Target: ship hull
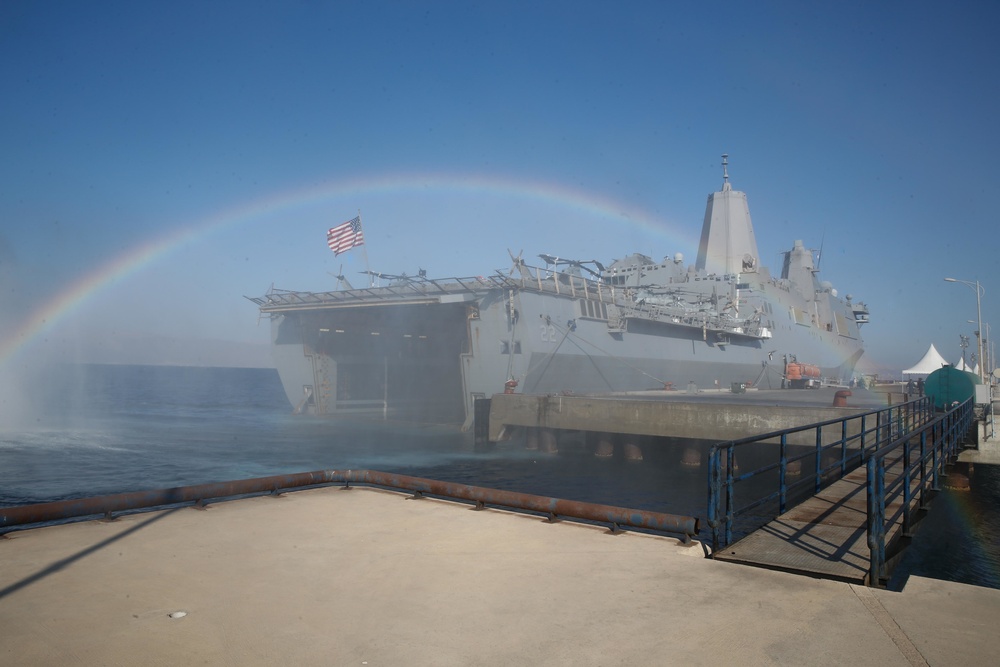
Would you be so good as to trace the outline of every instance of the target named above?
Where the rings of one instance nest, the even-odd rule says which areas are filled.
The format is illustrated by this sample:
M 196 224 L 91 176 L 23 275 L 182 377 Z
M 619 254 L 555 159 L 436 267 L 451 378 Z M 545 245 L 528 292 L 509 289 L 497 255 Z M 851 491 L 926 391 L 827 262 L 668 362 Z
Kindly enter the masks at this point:
M 517 381 L 516 391 L 530 393 L 595 393 L 666 389 L 683 390 L 728 389 L 735 383 L 776 388 L 781 385 L 782 364 L 789 356 L 815 363 L 829 381 L 847 381 L 864 350 L 856 326 L 842 333 L 798 322 L 791 313 L 801 306 L 791 294 L 763 283 L 757 287 L 757 298 L 770 302 L 773 315 L 767 320 L 769 337 L 730 336 L 724 339 L 702 328 L 634 317 L 615 328 L 609 313 L 624 296 L 591 284 L 590 290 L 560 286 L 557 281 L 521 284 L 500 280 L 459 294 L 413 304 L 411 296 L 397 289 L 377 300 L 363 295 L 359 300 L 305 308 L 292 306 L 272 315 L 274 360 L 292 406 L 300 413 L 470 425 L 474 401 L 503 391 L 508 380 Z
M 416 279 L 398 275 L 389 285 L 322 293 L 275 291 L 253 300 L 272 321 L 275 363 L 295 411 L 323 415 L 364 415 L 392 419 L 471 425 L 475 400 L 503 391 L 542 393 L 622 392 L 654 389 L 721 390 L 739 385 L 785 386 L 785 367 L 815 366 L 826 381 L 847 382 L 864 351 L 859 328 L 869 320 L 866 305 L 839 298 L 829 282 L 820 282 L 811 252 L 799 240 L 785 254 L 780 279 L 761 265 L 745 194 L 732 189 L 723 155 L 723 188 L 709 196 L 697 262 L 685 267 L 681 253 L 658 261 L 640 254 L 614 260 L 608 268 L 595 261 L 573 261 L 541 254 L 545 267 L 530 267 L 517 256 L 509 273 L 499 272 L 489 277 L 428 279 L 422 271 Z

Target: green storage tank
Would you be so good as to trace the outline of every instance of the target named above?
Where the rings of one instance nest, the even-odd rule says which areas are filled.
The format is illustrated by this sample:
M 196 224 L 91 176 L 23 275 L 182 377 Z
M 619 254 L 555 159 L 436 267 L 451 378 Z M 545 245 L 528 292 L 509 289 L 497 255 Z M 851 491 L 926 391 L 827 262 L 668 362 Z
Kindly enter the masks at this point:
M 961 403 L 975 396 L 975 386 L 981 383 L 979 377 L 973 373 L 960 370 L 952 366 L 943 366 L 942 368 L 932 373 L 926 378 L 924 391 L 926 395 L 931 397 L 935 408 L 943 409 L 955 403 Z

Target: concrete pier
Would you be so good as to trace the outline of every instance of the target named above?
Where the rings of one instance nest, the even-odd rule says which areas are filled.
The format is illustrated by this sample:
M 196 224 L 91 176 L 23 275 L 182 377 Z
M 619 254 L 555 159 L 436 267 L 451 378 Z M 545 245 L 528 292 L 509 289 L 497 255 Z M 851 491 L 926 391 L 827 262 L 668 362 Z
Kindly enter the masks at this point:
M 488 439 L 493 442 L 504 440 L 514 430 L 520 427 L 571 430 L 706 440 L 729 440 L 839 418 L 887 406 L 884 394 L 855 391 L 846 406 L 834 407 L 835 388 L 816 390 L 755 390 L 737 395 L 727 392 L 706 392 L 698 393 L 654 391 L 598 395 L 559 395 L 497 394 L 492 397 L 489 412 Z M 813 444 L 808 441 L 798 442 L 792 436 L 792 444 Z
M 981 663 L 1000 653 L 1000 636 L 992 629 L 1000 607 L 1000 591 L 916 578 L 898 593 L 706 560 L 701 545 L 685 547 L 676 539 L 628 532 L 612 536 L 607 528 L 491 509 L 476 512 L 466 505 L 368 488 L 324 488 L 211 504 L 206 511 L 186 508 L 9 533 L 0 546 L 0 656 L 10 665 L 189 664 L 405 665 L 804 664 L 955 665 Z

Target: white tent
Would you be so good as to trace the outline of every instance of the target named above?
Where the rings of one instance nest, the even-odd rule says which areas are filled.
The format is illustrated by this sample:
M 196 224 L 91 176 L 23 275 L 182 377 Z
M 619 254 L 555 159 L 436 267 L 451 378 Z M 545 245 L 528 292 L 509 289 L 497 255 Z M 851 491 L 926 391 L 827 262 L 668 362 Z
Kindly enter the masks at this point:
M 954 364 L 954 367 L 959 370 L 973 372 L 971 368 L 966 363 L 964 358 L 961 358 L 958 363 Z
M 912 375 L 925 376 L 939 369 L 943 366 L 949 365 L 947 361 L 940 355 L 932 343 L 928 350 L 920 361 L 912 367 L 906 370 L 902 371 L 902 375 Z

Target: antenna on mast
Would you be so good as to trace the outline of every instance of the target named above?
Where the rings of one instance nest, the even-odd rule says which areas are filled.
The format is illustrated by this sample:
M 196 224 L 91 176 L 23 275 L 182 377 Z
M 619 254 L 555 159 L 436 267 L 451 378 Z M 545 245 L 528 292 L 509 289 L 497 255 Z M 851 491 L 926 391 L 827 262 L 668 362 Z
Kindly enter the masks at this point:
M 728 185 L 728 174 L 727 170 L 728 160 L 728 154 L 722 154 L 722 161 L 724 181 L 724 185 Z

